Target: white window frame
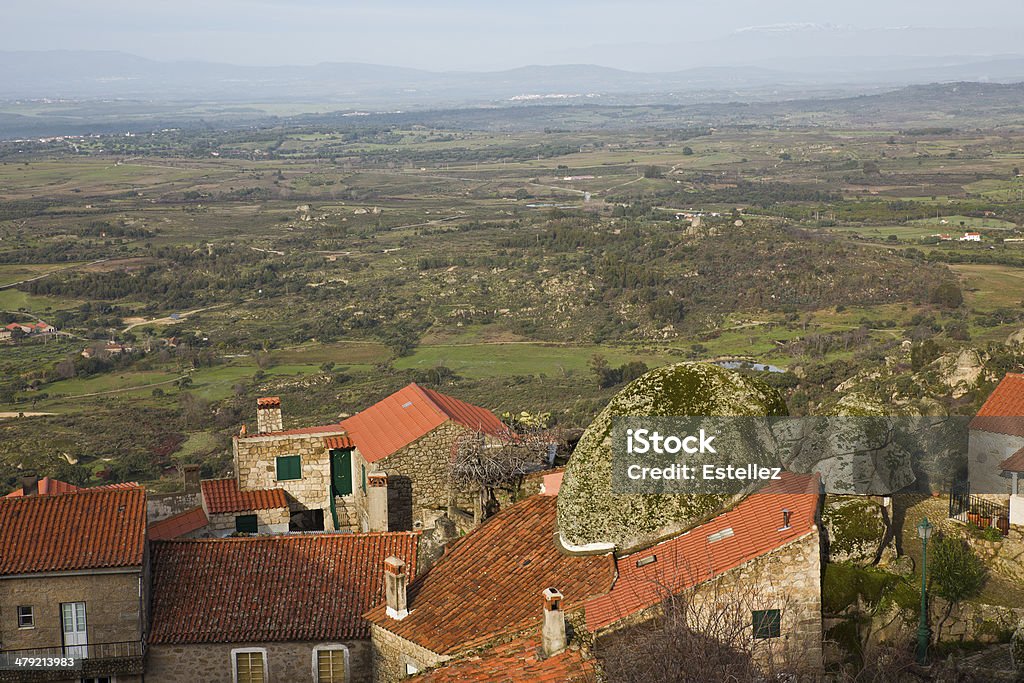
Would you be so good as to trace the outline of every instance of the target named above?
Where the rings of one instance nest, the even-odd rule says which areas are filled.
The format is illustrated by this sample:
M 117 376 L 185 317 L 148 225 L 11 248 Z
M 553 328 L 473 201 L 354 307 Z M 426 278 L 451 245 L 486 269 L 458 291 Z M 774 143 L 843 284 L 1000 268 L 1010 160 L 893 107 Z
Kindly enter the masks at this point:
M 232 678 L 233 683 L 238 683 L 237 659 L 236 655 L 243 653 L 258 653 L 262 655 L 263 659 L 263 677 L 264 683 L 268 683 L 270 679 L 269 670 L 269 662 L 266 648 L 254 647 L 256 648 L 235 648 L 230 651 Z
M 115 675 L 111 675 L 107 676 L 96 676 L 88 677 L 80 679 L 80 683 L 92 683 L 102 678 L 108 679 L 110 683 L 117 683 L 117 679 Z
M 16 608 L 17 628 L 21 630 L 35 629 L 34 616 L 34 606 L 30 605 L 18 605 Z M 22 610 L 28 610 L 29 624 L 27 625 L 22 625 Z
M 342 650 L 344 653 L 345 679 L 346 683 L 351 680 L 351 671 L 350 652 L 348 646 L 340 643 L 327 643 L 314 646 L 312 653 L 312 679 L 315 683 L 319 683 L 319 678 L 318 655 L 320 651 L 325 651 Z

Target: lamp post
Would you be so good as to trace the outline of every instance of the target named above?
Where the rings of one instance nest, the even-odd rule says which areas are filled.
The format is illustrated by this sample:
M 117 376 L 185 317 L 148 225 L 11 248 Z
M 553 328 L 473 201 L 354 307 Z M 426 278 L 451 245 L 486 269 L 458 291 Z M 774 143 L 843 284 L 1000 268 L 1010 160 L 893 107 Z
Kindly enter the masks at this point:
M 917 527 L 918 534 L 922 541 L 922 569 L 921 606 L 916 655 L 917 664 L 924 665 L 927 660 L 927 653 L 930 637 L 930 630 L 927 617 L 927 585 L 926 581 L 927 571 L 927 544 L 931 534 L 933 526 L 924 517 Z

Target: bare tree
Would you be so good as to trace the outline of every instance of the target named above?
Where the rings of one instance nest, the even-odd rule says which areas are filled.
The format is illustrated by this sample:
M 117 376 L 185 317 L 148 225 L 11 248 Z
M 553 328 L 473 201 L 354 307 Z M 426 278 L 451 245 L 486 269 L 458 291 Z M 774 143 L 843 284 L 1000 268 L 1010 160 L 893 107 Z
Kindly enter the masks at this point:
M 526 473 L 543 465 L 549 448 L 559 442 L 557 433 L 538 424 L 517 424 L 515 429 L 509 427 L 499 434 L 487 433 L 481 430 L 465 431 L 453 441 L 449 475 L 455 491 L 472 491 L 478 498 L 478 504 L 474 506 L 474 518 L 478 523 L 498 510 L 496 490 L 505 490 L 513 496 L 518 490 Z

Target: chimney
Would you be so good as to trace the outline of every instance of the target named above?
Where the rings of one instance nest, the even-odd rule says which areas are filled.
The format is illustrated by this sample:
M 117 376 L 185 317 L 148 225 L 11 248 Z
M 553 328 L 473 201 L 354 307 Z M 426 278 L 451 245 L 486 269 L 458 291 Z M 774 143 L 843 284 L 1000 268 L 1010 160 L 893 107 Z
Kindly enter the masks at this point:
M 22 496 L 34 496 L 39 494 L 39 476 L 27 476 L 21 478 Z
M 185 493 L 197 493 L 200 489 L 200 465 L 196 464 L 186 464 L 182 466 L 183 481 Z
M 386 473 L 382 471 L 375 471 L 367 474 L 367 486 L 368 531 L 373 532 L 388 532 L 388 478 Z
M 386 612 L 389 617 L 398 620 L 404 619 L 408 615 L 407 602 L 407 577 L 405 569 L 405 562 L 399 558 L 392 556 L 385 559 L 384 564 L 384 570 L 386 601 Z
M 544 621 L 542 629 L 542 646 L 545 656 L 553 656 L 566 648 L 566 631 L 564 614 L 561 607 L 563 596 L 556 588 L 547 588 L 542 593 L 544 601 Z
M 281 406 L 281 401 L 279 397 L 264 397 L 257 399 L 257 434 L 264 434 L 283 430 L 283 424 Z

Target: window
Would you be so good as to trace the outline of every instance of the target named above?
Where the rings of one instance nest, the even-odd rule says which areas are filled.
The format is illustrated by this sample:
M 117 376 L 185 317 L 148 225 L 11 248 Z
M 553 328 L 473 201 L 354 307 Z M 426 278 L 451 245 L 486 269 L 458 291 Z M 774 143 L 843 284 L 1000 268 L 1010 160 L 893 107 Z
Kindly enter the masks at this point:
M 366 466 L 364 463 L 361 467 L 361 485 L 364 496 L 367 492 L 367 479 Z
M 245 533 L 258 533 L 258 517 L 254 514 L 248 514 L 246 515 L 239 515 L 235 517 L 235 528 L 236 532 Z
M 266 654 L 265 648 L 254 649 L 232 650 L 232 664 L 235 683 L 266 683 L 267 679 Z
M 97 677 L 93 677 L 85 678 L 80 679 L 80 683 L 116 683 L 116 678 L 113 676 L 101 676 Z
M 17 606 L 17 620 L 18 628 L 34 628 L 34 615 L 32 606 Z
M 298 455 L 282 456 L 277 457 L 276 461 L 277 481 L 302 479 L 301 468 L 301 457 Z
M 341 645 L 325 645 L 315 647 L 313 653 L 314 678 L 317 683 L 348 683 L 348 652 L 346 647 Z
M 418 673 L 420 669 L 416 664 L 411 662 L 407 662 L 405 666 L 407 675 L 412 675 Z
M 757 639 L 778 638 L 781 634 L 781 617 L 780 610 L 776 609 L 762 610 L 753 611 L 752 615 L 753 627 L 753 636 Z

